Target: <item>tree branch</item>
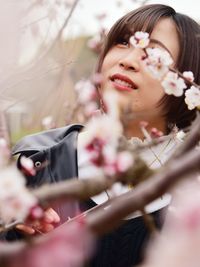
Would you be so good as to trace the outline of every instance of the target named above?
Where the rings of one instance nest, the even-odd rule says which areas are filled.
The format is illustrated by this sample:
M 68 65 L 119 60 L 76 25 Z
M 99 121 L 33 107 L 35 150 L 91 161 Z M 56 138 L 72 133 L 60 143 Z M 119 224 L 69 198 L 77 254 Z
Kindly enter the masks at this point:
M 121 220 L 130 214 L 138 210 L 140 210 L 149 203 L 161 196 L 167 191 L 176 183 L 182 179 L 187 175 L 199 169 L 200 157 L 200 150 L 195 150 L 185 155 L 178 159 L 173 161 L 173 164 L 168 165 L 161 170 L 160 172 L 144 182 L 138 185 L 134 190 L 124 194 L 109 201 L 110 208 L 104 209 L 100 209 L 96 212 L 93 212 L 86 217 L 87 223 L 90 228 L 97 234 L 103 234 L 109 231 L 115 227 L 123 223 Z

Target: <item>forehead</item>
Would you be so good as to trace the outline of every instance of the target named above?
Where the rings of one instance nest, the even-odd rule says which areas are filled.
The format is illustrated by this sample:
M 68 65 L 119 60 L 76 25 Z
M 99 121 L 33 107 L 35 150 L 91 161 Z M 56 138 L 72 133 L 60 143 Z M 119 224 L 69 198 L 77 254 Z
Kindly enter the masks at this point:
M 179 38 L 177 30 L 174 22 L 169 18 L 163 18 L 159 20 L 154 27 L 152 32 L 150 36 L 151 39 L 153 39 L 157 40 L 163 44 L 170 52 L 175 62 L 177 61 L 179 53 L 180 47 L 179 42 Z

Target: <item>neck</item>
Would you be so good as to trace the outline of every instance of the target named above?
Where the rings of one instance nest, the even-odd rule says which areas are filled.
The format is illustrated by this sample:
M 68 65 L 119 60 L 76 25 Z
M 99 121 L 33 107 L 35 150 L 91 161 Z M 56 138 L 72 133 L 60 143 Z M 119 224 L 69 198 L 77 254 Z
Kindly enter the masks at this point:
M 145 138 L 141 130 L 141 125 L 140 127 L 141 120 L 133 120 L 135 121 L 131 121 L 128 125 L 125 126 L 125 131 L 124 129 L 125 135 L 128 139 L 132 137 L 137 137 L 141 139 L 141 140 L 145 139 Z M 150 134 L 150 132 L 152 128 L 156 128 L 158 130 L 163 132 L 163 134 L 166 134 L 166 121 L 162 119 L 146 120 L 148 124 L 146 128 L 146 129 Z

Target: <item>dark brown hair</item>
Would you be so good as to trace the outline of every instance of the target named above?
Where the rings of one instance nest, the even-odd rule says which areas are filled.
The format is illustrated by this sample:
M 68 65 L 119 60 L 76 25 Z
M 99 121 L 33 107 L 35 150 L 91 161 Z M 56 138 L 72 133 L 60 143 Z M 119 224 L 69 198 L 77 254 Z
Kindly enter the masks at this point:
M 200 84 L 200 25 L 188 16 L 176 12 L 172 7 L 160 4 L 153 4 L 151 5 L 146 5 L 130 12 L 117 21 L 110 30 L 106 38 L 99 60 L 97 67 L 97 71 L 100 71 L 104 58 L 109 50 L 117 43 L 118 43 L 123 39 L 128 40 L 132 33 L 138 31 L 145 31 L 151 34 L 157 22 L 162 18 L 170 18 L 175 24 L 179 38 L 180 52 L 176 63 L 176 67 L 180 72 L 187 71 L 192 71 L 194 75 L 196 84 Z M 184 101 L 184 95 L 181 97 L 177 97 L 170 95 L 165 95 L 161 100 L 159 104 L 163 104 L 164 116 L 166 118 L 167 124 L 172 126 L 176 124 L 180 130 L 190 125 L 192 120 L 196 117 L 196 110 L 188 110 L 187 106 Z

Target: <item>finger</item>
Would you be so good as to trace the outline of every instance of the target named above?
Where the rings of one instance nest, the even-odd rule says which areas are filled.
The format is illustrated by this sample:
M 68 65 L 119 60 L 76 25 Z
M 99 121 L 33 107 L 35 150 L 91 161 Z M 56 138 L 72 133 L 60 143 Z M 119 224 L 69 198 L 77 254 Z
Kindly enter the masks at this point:
M 47 233 L 51 231 L 55 228 L 54 225 L 50 224 L 44 224 L 44 223 L 39 226 L 40 227 L 35 228 L 35 229 L 37 233 L 37 231 L 43 233 Z
M 60 222 L 60 218 L 56 211 L 51 208 L 48 208 L 45 212 L 44 217 L 44 221 L 48 223 L 56 223 Z
M 31 227 L 23 224 L 19 224 L 17 225 L 16 225 L 15 229 L 16 227 L 16 229 L 21 231 L 27 234 L 33 235 L 34 233 L 35 235 L 35 230 Z
M 45 224 L 43 228 L 43 232 L 46 233 L 50 232 L 50 231 L 54 230 L 55 227 L 51 224 Z

